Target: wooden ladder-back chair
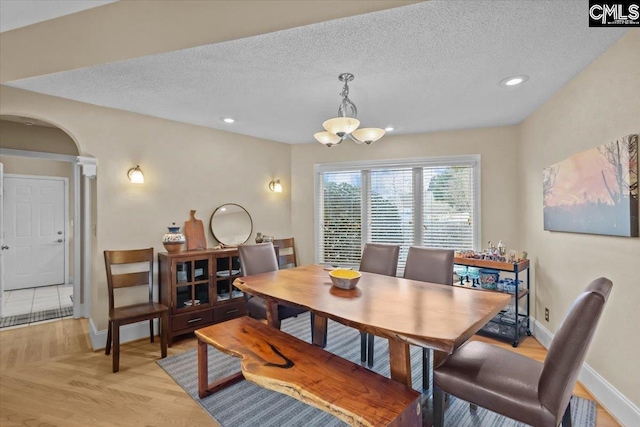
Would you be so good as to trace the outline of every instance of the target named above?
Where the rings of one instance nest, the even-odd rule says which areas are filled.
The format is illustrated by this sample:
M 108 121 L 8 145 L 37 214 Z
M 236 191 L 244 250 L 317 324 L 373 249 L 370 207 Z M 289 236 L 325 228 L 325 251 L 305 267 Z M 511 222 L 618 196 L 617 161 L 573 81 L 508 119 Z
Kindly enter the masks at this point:
M 107 340 L 105 354 L 109 355 L 113 344 L 113 372 L 119 372 L 119 328 L 123 325 L 149 320 L 150 330 L 150 341 L 154 343 L 154 330 L 153 319 L 157 318 L 161 319 L 161 357 L 165 358 L 167 353 L 168 307 L 153 301 L 153 264 L 154 252 L 152 247 L 148 249 L 113 251 L 104 251 L 109 297 L 109 316 Z M 114 294 L 115 289 L 127 288 L 148 285 L 148 300 L 141 303 L 115 307 Z M 112 273 L 112 265 L 136 264 L 148 262 L 148 269 L 143 271 L 117 274 Z
M 296 257 L 295 248 L 294 238 L 292 236 L 291 238 L 277 239 L 273 240 L 272 244 L 278 248 L 278 261 L 279 269 L 284 269 L 298 266 Z

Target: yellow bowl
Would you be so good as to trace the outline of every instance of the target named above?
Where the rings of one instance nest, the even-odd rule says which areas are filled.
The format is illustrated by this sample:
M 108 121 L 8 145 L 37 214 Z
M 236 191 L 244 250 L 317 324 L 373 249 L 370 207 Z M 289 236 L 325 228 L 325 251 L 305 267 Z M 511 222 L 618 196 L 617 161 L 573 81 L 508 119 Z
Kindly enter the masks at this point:
M 329 274 L 334 286 L 343 289 L 351 289 L 355 288 L 361 276 L 361 273 L 356 271 L 344 269 L 337 269 L 330 272 Z

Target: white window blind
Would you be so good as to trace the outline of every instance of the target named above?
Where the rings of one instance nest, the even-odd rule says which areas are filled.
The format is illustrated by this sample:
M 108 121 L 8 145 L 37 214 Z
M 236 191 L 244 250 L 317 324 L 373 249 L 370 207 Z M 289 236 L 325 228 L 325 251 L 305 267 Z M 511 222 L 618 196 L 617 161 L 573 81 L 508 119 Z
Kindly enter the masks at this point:
M 404 265 L 408 249 L 414 243 L 414 234 L 415 222 L 414 213 L 413 168 L 403 168 L 401 169 L 375 169 L 370 171 L 370 200 L 368 206 L 368 225 L 367 242 L 396 244 L 400 246 L 399 264 Z
M 322 175 L 322 198 L 319 229 L 319 254 L 323 263 L 328 263 L 344 265 L 350 265 L 359 264 L 361 255 L 362 229 L 361 225 L 362 215 L 362 200 L 361 175 L 360 171 L 346 171 L 342 172 L 329 172 Z
M 423 223 L 423 246 L 437 248 L 463 250 L 473 250 L 473 220 L 474 216 L 473 189 L 473 166 L 452 166 L 447 168 L 437 167 L 428 167 L 423 169 L 424 190 L 423 207 L 424 216 Z
M 317 206 L 316 217 L 316 262 L 346 266 L 358 266 L 364 244 L 368 242 L 396 244 L 400 246 L 399 271 L 403 270 L 409 246 L 420 246 L 458 250 L 473 249 L 479 245 L 479 155 L 442 159 L 419 159 L 406 161 L 316 165 L 317 188 L 316 197 Z

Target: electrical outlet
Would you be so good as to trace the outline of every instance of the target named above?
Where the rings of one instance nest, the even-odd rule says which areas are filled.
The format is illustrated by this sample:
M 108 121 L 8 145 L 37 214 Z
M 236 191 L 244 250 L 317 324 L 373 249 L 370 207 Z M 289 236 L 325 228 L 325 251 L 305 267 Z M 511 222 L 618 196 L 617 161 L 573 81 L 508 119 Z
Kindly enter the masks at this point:
M 549 309 L 545 307 L 545 321 L 547 321 L 548 323 L 549 319 Z

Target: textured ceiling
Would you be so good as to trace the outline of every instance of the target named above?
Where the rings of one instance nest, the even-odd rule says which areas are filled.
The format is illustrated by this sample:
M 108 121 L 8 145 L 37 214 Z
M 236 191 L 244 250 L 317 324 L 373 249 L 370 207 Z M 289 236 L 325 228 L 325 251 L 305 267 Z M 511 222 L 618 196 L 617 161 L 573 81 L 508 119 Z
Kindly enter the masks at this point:
M 118 0 L 10 0 L 2 0 L 0 3 L 0 32 L 8 31 L 47 20 L 74 13 L 84 10 L 100 6 L 117 1 Z
M 322 131 L 322 121 L 337 115 L 341 85 L 336 76 L 343 72 L 355 73 L 355 79 L 350 85 L 350 97 L 357 106 L 362 127 L 395 127 L 400 134 L 517 124 L 625 33 L 625 28 L 588 28 L 586 17 L 588 1 L 431 1 L 237 40 L 10 82 L 10 86 L 89 103 L 290 143 L 313 142 L 313 132 Z M 531 77 L 522 87 L 502 88 L 498 83 L 506 77 L 521 74 Z M 230 126 L 222 122 L 220 117 L 233 117 L 238 121 Z

